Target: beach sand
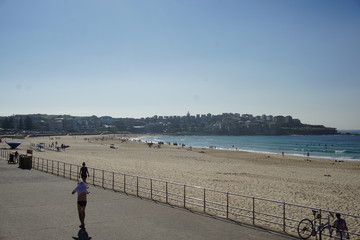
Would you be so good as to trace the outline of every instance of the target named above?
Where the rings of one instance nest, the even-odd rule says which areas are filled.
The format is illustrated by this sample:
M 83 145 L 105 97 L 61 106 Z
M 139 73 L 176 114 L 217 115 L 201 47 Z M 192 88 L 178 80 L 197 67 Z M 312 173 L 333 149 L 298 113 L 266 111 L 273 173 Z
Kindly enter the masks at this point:
M 258 154 L 239 151 L 232 151 L 212 149 L 202 149 L 177 146 L 164 145 L 160 148 L 149 148 L 146 143 L 129 141 L 124 142 L 120 139 L 130 136 L 114 135 L 103 136 L 71 136 L 27 138 L 18 141 L 23 143 L 19 148 L 19 153 L 25 153 L 31 143 L 38 143 L 43 142 L 47 144 L 57 141 L 58 145 L 64 144 L 71 146 L 64 151 L 59 152 L 47 150 L 43 152 L 34 151 L 34 156 L 52 160 L 56 160 L 79 165 L 83 162 L 89 167 L 158 179 L 184 184 L 198 186 L 228 192 L 280 201 L 341 212 L 358 216 L 360 212 L 360 162 L 342 161 L 290 156 Z M 7 147 L 4 140 L 13 141 L 9 139 L 3 139 L 0 147 Z M 110 144 L 114 144 L 116 149 L 110 148 Z

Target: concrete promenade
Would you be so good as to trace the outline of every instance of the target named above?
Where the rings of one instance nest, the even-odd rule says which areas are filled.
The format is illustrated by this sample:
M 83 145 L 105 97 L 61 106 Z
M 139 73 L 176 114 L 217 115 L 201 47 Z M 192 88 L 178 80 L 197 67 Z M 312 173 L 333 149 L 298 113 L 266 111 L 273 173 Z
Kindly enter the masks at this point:
M 18 165 L 8 164 L 4 159 L 0 159 L 0 240 L 19 240 L 78 239 L 85 239 L 153 240 L 225 240 L 229 239 L 244 240 L 252 239 L 261 240 L 275 240 L 298 239 L 293 237 L 247 225 L 214 218 L 210 216 L 191 212 L 185 209 L 175 208 L 168 205 L 115 192 L 91 186 L 89 187 L 88 204 L 86 210 L 85 229 L 80 229 L 76 203 L 76 196 L 70 193 L 76 185 L 75 181 L 59 177 L 36 170 L 25 170 L 18 168 Z

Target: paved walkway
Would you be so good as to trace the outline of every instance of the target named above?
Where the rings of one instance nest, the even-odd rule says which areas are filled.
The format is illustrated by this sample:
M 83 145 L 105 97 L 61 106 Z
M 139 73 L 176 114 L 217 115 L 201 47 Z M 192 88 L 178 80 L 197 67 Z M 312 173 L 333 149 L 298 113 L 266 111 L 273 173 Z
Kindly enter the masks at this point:
M 274 240 L 297 239 L 293 237 L 246 225 L 238 224 L 201 214 L 193 213 L 187 210 L 179 208 L 173 208 L 167 204 L 162 204 L 91 186 L 86 211 L 86 229 L 80 230 L 76 204 L 76 195 L 71 195 L 71 191 L 76 186 L 76 182 L 39 171 L 35 170 L 22 170 L 0 158 L 0 239 L 20 240 L 77 239 L 98 239 L 105 240 L 109 239 L 130 240 L 222 240 L 232 239 L 241 240 L 255 239 L 260 240 Z

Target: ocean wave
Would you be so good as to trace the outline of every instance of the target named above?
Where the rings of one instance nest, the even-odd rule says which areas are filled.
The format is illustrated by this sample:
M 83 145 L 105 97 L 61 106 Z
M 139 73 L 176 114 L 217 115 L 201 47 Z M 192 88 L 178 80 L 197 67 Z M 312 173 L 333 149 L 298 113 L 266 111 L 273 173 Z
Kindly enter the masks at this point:
M 335 154 L 347 153 L 346 152 L 346 150 L 335 150 Z

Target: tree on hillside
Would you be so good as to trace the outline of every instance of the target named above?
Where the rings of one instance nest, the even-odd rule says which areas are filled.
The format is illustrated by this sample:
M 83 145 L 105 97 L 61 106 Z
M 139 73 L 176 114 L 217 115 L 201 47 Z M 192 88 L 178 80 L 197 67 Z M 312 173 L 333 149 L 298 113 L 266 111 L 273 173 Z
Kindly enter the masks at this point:
M 25 119 L 25 130 L 32 130 L 33 128 L 33 122 L 30 116 L 27 116 Z
M 3 128 L 6 129 L 14 129 L 14 117 L 7 117 L 5 118 L 4 119 L 2 125 Z
M 18 124 L 18 129 L 20 130 L 24 130 L 24 122 L 22 117 L 20 117 Z

